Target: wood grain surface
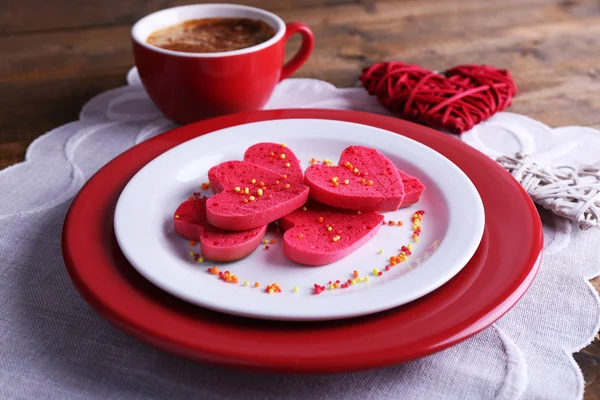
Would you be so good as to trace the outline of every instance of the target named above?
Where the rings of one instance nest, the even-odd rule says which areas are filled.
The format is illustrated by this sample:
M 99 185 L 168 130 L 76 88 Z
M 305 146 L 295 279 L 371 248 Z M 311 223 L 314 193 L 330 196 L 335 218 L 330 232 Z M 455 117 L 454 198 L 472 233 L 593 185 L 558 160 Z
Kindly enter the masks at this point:
M 580 125 L 600 128 L 600 2 L 596 0 L 380 0 L 257 0 L 239 2 L 273 11 L 287 21 L 301 21 L 310 26 L 315 35 L 316 44 L 312 57 L 294 76 L 324 79 L 340 87 L 358 86 L 358 75 L 363 67 L 382 60 L 400 60 L 438 70 L 465 63 L 487 64 L 509 69 L 517 80 L 520 92 L 509 110 L 535 118 L 551 126 Z M 151 0 L 107 0 L 100 2 L 61 0 L 0 0 L 0 169 L 23 160 L 27 146 L 38 136 L 55 127 L 76 119 L 85 102 L 99 93 L 124 84 L 125 74 L 133 64 L 128 31 L 134 22 L 150 12 L 175 5 L 198 3 L 194 1 Z M 583 369 L 586 382 L 585 399 L 600 399 L 600 340 L 576 354 L 576 360 Z M 299 42 L 295 37 L 287 47 L 288 58 L 297 49 Z M 600 279 L 593 282 L 600 290 Z

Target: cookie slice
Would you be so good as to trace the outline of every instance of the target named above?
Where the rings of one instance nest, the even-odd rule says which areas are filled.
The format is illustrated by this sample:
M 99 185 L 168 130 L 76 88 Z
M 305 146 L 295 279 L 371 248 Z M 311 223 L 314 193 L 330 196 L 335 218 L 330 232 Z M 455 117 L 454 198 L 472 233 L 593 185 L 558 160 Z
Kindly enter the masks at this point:
M 314 202 L 310 202 L 305 206 L 278 220 L 280 227 L 285 230 L 284 239 L 284 253 L 287 258 L 301 264 L 316 266 L 329 264 L 344 258 L 370 240 L 378 231 L 384 218 L 381 214 L 374 212 L 361 212 L 338 209 Z
M 369 211 L 396 211 L 400 206 L 405 196 L 403 183 L 398 170 L 390 160 L 375 149 L 361 146 L 350 146 L 344 150 L 340 157 L 339 164 L 335 166 L 319 165 L 312 165 L 305 172 L 305 183 L 310 189 L 310 197 L 329 206 L 352 210 Z
M 404 186 L 405 195 L 400 206 L 402 208 L 417 203 L 422 195 L 426 188 L 420 181 L 418 178 L 412 176 L 407 174 L 400 170 L 398 170 Z
M 279 174 L 256 164 L 245 161 L 228 161 L 210 169 L 208 175 L 211 186 L 216 194 L 208 199 L 206 205 L 206 210 L 207 219 L 210 224 L 222 229 L 239 231 L 257 228 L 276 220 L 291 212 L 305 203 L 308 197 L 309 190 L 307 186 L 289 179 L 286 174 Z
M 248 148 L 244 155 L 244 161 L 250 162 L 261 166 L 277 173 L 281 175 L 285 174 L 288 179 L 299 183 L 303 183 L 304 175 L 299 161 L 294 153 L 284 144 L 279 144 L 266 142 L 256 144 Z
M 201 254 L 207 259 L 218 262 L 228 262 L 238 260 L 245 257 L 254 251 L 260 244 L 265 234 L 267 229 L 266 225 L 250 230 L 233 232 L 220 229 L 209 224 L 206 218 L 206 205 L 207 199 L 203 198 L 184 201 L 176 210 L 174 216 L 174 226 L 177 233 L 181 236 L 188 240 L 199 241 L 201 246 Z

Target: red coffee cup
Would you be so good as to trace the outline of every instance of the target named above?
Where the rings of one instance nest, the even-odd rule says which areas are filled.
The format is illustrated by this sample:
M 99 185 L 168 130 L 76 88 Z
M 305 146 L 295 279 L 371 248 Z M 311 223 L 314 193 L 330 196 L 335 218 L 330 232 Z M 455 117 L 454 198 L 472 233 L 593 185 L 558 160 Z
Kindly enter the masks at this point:
M 176 7 L 156 12 L 141 19 L 132 28 L 132 38 L 135 63 L 146 91 L 157 107 L 170 119 L 180 124 L 184 124 L 214 116 L 261 109 L 265 105 L 272 93 L 276 84 L 296 71 L 308 59 L 314 44 L 313 34 L 306 25 L 296 22 L 286 23 L 274 14 L 258 8 L 228 4 L 205 4 Z M 218 17 L 259 19 L 270 25 L 276 32 L 273 38 L 256 46 L 234 51 L 215 53 L 189 53 L 167 50 L 146 43 L 147 37 L 155 30 L 178 24 L 187 20 Z M 301 33 L 303 41 L 300 50 L 288 63 L 284 64 L 284 52 L 287 39 L 297 33 Z

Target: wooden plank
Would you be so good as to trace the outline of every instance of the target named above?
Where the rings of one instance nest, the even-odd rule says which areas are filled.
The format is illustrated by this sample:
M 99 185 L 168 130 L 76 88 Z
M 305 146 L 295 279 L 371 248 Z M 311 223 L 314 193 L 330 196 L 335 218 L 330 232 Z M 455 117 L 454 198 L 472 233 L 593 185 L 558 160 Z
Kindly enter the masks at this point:
M 483 15 L 498 9 L 518 9 L 522 4 L 556 5 L 574 16 L 585 16 L 598 12 L 599 5 L 593 1 L 535 0 L 500 0 L 486 1 L 470 0 L 450 1 L 438 0 L 425 2 L 418 0 L 271 0 L 243 0 L 236 3 L 263 8 L 276 13 L 289 20 L 303 18 L 308 15 L 349 23 L 369 19 L 368 14 L 376 15 L 373 19 L 378 19 L 384 14 L 379 11 L 393 9 L 396 16 L 403 15 L 422 20 L 423 17 L 437 14 L 445 16 L 451 24 L 453 20 L 460 20 L 462 12 L 477 9 Z M 124 25 L 130 25 L 147 14 L 169 7 L 198 3 L 190 0 L 151 0 L 147 1 L 131 0 L 116 0 L 100 2 L 80 2 L 74 7 L 72 0 L 36 1 L 35 8 L 28 1 L 6 1 L 0 7 L 0 34 L 29 33 L 39 31 L 51 31 L 63 29 L 76 29 Z M 498 19 L 494 18 L 480 18 L 481 22 L 492 22 Z M 441 24 L 429 32 L 434 33 L 446 24 Z M 348 7 L 352 7 L 354 12 L 348 12 Z M 37 12 L 30 12 L 34 8 Z
M 198 4 L 195 0 L 150 0 L 146 1 L 134 0 L 81 1 L 74 4 L 72 0 L 54 0 L 52 1 L 37 1 L 33 8 L 31 2 L 19 1 L 6 2 L 0 6 L 0 34 L 17 33 L 27 33 L 43 31 L 51 31 L 63 29 L 75 29 L 124 25 L 130 25 L 142 17 L 158 10 L 181 5 Z M 365 10 L 372 8 L 375 0 L 242 0 L 235 3 L 262 8 L 276 13 L 287 10 L 296 10 L 300 8 L 324 8 L 341 4 L 357 4 Z
M 314 55 L 305 68 L 304 75 L 318 76 L 320 68 L 359 67 L 353 72 L 353 82 L 361 66 L 386 58 L 396 58 L 434 68 L 461 62 L 475 62 L 490 59 L 489 53 L 499 52 L 504 54 L 492 54 L 497 66 L 506 64 L 507 58 L 514 59 L 512 52 L 520 52 L 523 57 L 533 53 L 538 58 L 546 57 L 536 48 L 541 42 L 541 35 L 535 32 L 540 29 L 552 30 L 562 28 L 560 35 L 579 34 L 579 24 L 572 21 L 564 23 L 566 17 L 553 6 L 540 9 L 536 2 L 531 6 L 521 2 L 517 3 L 525 6 L 517 10 L 510 8 L 502 8 L 495 12 L 497 24 L 473 23 L 466 34 L 462 22 L 446 23 L 443 35 L 452 39 L 433 39 L 425 37 L 431 25 L 440 26 L 449 19 L 441 11 L 427 17 L 428 23 L 418 22 L 404 11 L 394 12 L 398 8 L 388 3 L 377 8 L 377 19 L 369 13 L 353 22 L 337 16 L 351 14 L 357 11 L 355 5 L 339 7 L 339 12 L 325 18 L 305 10 L 296 13 L 313 28 L 318 39 Z M 0 38 L 1 59 L 0 64 L 0 81 L 29 81 L 33 79 L 50 79 L 68 76 L 75 70 L 87 73 L 109 67 L 128 65 L 131 61 L 129 39 L 129 27 L 120 26 L 89 29 L 76 33 L 68 31 Z M 463 2 L 476 8 L 470 12 L 462 10 L 461 21 L 477 20 L 479 1 Z M 503 29 L 509 20 L 511 25 L 519 22 L 528 29 Z M 346 86 L 349 81 L 338 76 L 335 83 Z M 531 65 L 516 65 L 530 68 L 540 68 L 539 63 Z M 587 20 L 592 25 L 598 20 Z M 598 28 L 592 28 L 591 32 L 597 32 Z M 312 63 L 318 69 L 310 69 Z M 474 35 L 476 40 L 468 39 Z

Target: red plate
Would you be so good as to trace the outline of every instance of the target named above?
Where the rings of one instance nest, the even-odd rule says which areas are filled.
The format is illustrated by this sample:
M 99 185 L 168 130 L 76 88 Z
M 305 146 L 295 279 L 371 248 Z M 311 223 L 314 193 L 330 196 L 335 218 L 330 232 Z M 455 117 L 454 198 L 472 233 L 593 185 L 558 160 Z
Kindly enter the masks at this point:
M 185 357 L 209 363 L 264 371 L 325 373 L 357 370 L 385 366 L 420 357 L 443 349 L 467 338 L 493 323 L 515 304 L 531 284 L 540 263 L 543 240 L 541 223 L 533 203 L 515 180 L 491 159 L 457 140 L 433 130 L 401 120 L 367 113 L 327 110 L 273 110 L 226 116 L 181 127 L 139 144 L 110 162 L 89 180 L 74 200 L 66 219 L 63 234 L 63 254 L 71 278 L 83 297 L 104 317 L 128 333 L 154 346 Z M 405 306 L 367 317 L 343 321 L 300 323 L 252 320 L 216 313 L 185 303 L 158 289 L 142 278 L 125 259 L 116 242 L 113 231 L 113 215 L 116 202 L 123 188 L 138 170 L 160 154 L 188 140 L 212 131 L 250 122 L 291 118 L 315 118 L 354 122 L 388 130 L 416 140 L 440 152 L 461 168 L 471 179 L 479 191 L 485 207 L 486 227 L 480 246 L 468 265 L 451 281 L 431 294 Z

